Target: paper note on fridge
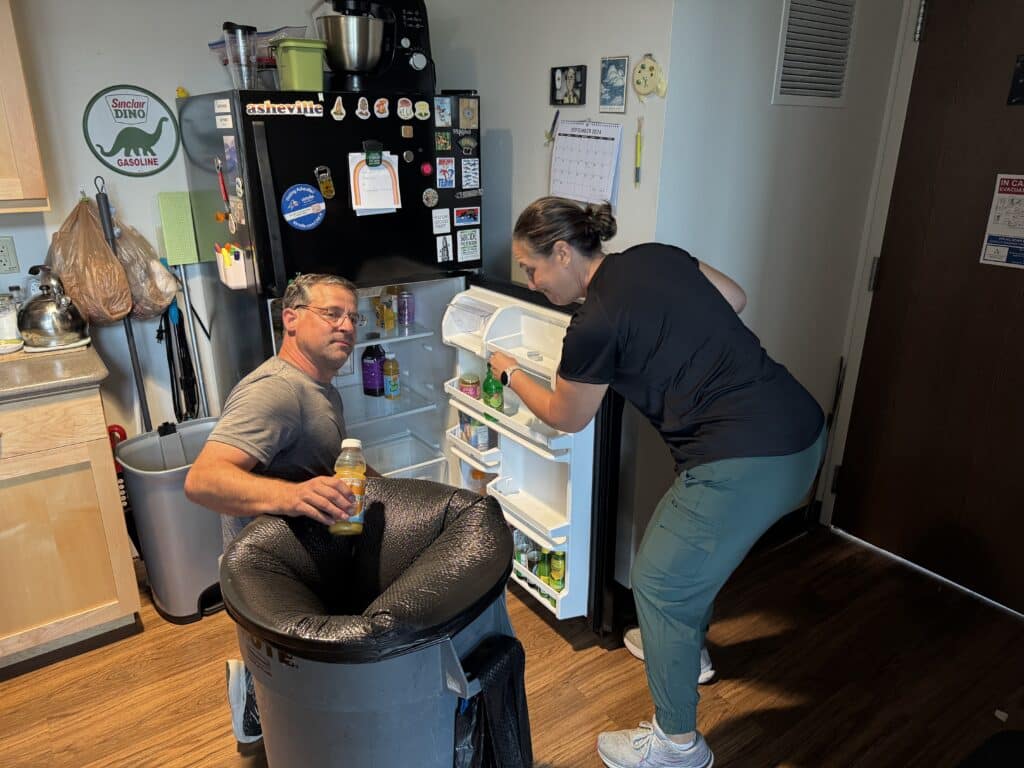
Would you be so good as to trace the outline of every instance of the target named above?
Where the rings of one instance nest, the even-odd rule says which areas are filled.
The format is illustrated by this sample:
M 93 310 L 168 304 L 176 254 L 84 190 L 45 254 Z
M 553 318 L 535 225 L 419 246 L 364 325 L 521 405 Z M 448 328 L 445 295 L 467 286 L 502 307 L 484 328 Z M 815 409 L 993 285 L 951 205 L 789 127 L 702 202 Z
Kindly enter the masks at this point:
M 402 207 L 398 171 L 398 159 L 393 153 L 384 152 L 379 166 L 373 167 L 367 164 L 365 153 L 349 153 L 349 169 L 352 204 L 357 213 L 361 211 L 365 213 L 371 212 L 378 213 L 391 212 Z

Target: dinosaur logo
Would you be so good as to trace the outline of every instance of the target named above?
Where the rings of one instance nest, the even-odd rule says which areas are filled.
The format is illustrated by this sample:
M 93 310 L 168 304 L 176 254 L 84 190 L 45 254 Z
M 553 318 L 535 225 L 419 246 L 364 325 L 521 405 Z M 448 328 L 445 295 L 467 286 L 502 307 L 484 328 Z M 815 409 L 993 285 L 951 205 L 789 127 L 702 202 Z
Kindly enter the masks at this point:
M 83 118 L 83 130 L 87 144 L 95 157 L 105 166 L 121 174 L 132 176 L 147 176 L 157 173 L 171 163 L 176 155 L 179 143 L 178 127 L 173 114 L 165 103 L 153 93 L 137 86 L 120 85 L 107 88 L 93 96 L 86 108 Z

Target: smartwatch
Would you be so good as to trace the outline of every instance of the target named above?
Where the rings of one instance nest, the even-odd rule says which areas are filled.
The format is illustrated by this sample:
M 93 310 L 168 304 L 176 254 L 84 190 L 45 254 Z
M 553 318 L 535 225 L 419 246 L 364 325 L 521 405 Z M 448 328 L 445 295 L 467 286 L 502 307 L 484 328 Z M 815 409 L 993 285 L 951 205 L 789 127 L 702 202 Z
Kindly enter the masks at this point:
M 503 386 L 509 386 L 510 384 L 512 374 L 521 369 L 517 366 L 513 366 L 501 372 L 500 381 Z

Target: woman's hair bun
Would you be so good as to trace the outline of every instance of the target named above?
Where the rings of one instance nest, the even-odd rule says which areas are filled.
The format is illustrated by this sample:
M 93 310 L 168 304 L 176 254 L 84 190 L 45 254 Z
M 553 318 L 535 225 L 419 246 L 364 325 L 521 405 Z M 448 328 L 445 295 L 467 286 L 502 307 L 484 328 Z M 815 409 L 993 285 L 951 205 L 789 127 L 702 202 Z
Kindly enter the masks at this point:
M 617 224 L 612 212 L 612 208 L 609 202 L 604 202 L 599 204 L 588 204 L 585 210 L 588 220 L 595 233 L 600 241 L 606 241 L 614 237 L 617 231 Z

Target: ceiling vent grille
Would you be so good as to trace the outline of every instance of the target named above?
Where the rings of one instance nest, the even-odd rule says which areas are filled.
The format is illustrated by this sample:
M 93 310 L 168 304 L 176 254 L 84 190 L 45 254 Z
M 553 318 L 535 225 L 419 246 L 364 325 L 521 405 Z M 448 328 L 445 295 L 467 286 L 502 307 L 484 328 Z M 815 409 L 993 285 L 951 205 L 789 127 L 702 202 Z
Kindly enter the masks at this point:
M 853 25 L 856 0 L 785 0 L 772 103 L 786 105 L 823 106 L 838 107 L 844 105 L 847 69 L 852 46 Z

